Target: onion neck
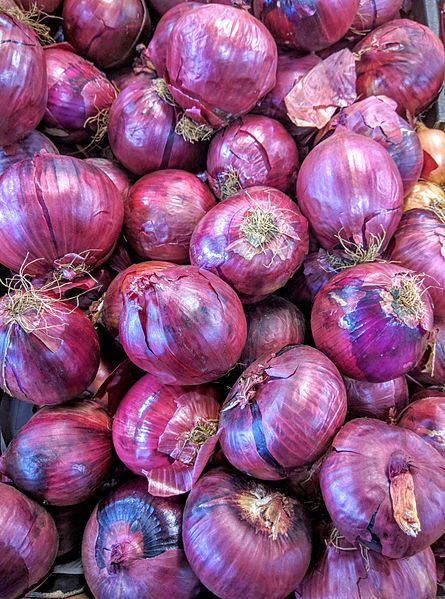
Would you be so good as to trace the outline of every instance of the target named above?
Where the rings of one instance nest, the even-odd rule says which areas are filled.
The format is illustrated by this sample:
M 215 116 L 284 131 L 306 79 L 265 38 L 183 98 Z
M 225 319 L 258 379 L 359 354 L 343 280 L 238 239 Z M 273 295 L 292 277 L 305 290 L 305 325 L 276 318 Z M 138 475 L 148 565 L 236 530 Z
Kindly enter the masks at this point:
M 114 543 L 111 547 L 104 549 L 104 556 L 107 569 L 110 574 L 116 573 L 123 568 L 127 568 L 135 561 L 142 557 L 142 553 L 138 545 L 128 540 L 125 540 L 118 543 Z
M 422 291 L 421 284 L 422 280 L 421 276 L 409 274 L 403 274 L 394 277 L 391 286 L 381 292 L 381 304 L 384 311 L 394 313 L 399 320 L 409 327 L 414 328 L 418 326 L 422 321 L 425 315 L 425 306 L 422 297 Z
M 277 540 L 281 536 L 288 536 L 291 527 L 295 501 L 279 492 L 272 491 L 257 483 L 248 491 L 243 492 L 236 501 L 240 508 L 242 519 L 247 521 L 255 528 L 256 532 L 261 532 L 269 535 L 273 540 Z
M 409 468 L 409 464 L 406 458 L 399 451 L 392 455 L 389 463 L 388 474 L 390 485 L 390 493 L 394 518 L 400 529 L 409 536 L 416 537 L 421 530 L 421 526 L 417 512 L 414 483 L 414 480 Z
M 183 436 L 176 447 L 171 454 L 172 457 L 186 464 L 193 464 L 202 445 L 210 438 L 216 434 L 218 427 L 218 420 L 212 419 L 199 419 L 193 428 Z
M 259 248 L 263 250 L 268 249 L 268 245 L 279 235 L 280 229 L 274 212 L 270 209 L 266 209 L 258 207 L 250 211 L 241 224 L 240 230 L 248 242 L 255 248 Z
M 233 408 L 233 407 L 238 406 L 243 409 L 248 405 L 254 403 L 257 391 L 257 387 L 266 380 L 267 376 L 263 370 L 259 372 L 255 372 L 247 376 L 241 376 L 238 382 L 238 390 L 234 398 L 223 408 L 223 412 Z
M 242 187 L 240 182 L 238 173 L 234 167 L 231 164 L 227 169 L 222 172 L 218 174 L 216 178 L 218 183 L 221 199 L 226 199 L 241 191 Z

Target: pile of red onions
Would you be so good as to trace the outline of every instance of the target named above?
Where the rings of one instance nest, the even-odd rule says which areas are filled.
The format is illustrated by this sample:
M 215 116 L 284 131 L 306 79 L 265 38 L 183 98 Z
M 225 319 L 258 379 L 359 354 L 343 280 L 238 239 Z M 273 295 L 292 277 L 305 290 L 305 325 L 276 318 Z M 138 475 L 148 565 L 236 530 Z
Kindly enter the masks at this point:
M 409 392 L 407 382 L 405 376 L 401 376 L 395 379 L 379 383 L 369 383 L 365 381 L 358 381 L 344 376 L 344 381 L 347 394 L 348 414 L 349 418 L 370 417 L 377 418 L 383 420 L 390 418 L 394 418 L 409 402 Z

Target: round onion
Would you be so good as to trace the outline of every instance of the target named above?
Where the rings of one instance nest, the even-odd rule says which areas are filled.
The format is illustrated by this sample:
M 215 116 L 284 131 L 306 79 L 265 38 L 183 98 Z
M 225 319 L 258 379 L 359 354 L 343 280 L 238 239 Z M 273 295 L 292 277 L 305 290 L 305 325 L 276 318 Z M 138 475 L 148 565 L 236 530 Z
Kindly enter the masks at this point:
M 29 27 L 3 12 L 0 15 L 0 43 L 2 47 L 0 70 L 2 74 L 2 84 L 0 90 L 0 103 L 2 107 L 2 115 L 0 123 L 0 146 L 7 146 L 23 138 L 33 131 L 43 117 L 45 111 L 47 98 L 47 78 L 45 60 L 43 50 L 35 34 Z
M 445 184 L 445 132 L 439 129 L 431 129 L 424 126 L 417 126 L 418 135 L 425 157 L 422 174 L 422 179 L 441 185 Z
M 443 83 L 445 72 L 445 52 L 442 42 L 432 30 L 425 26 L 408 19 L 397 19 L 385 24 L 368 34 L 355 48 L 355 52 L 358 56 L 357 66 L 357 91 L 360 96 L 383 95 L 388 96 L 397 102 L 399 110 L 402 114 L 406 112 L 412 116 L 420 113 L 434 100 Z
M 259 300 L 283 286 L 300 266 L 308 250 L 308 228 L 306 219 L 302 216 L 296 204 L 287 196 L 278 190 L 268 187 L 258 186 L 240 192 L 216 206 L 203 217 L 195 229 L 190 244 L 190 259 L 192 264 L 210 270 L 218 275 L 235 289 L 242 300 L 247 303 Z
M 212 273 L 190 266 L 179 266 L 135 278 L 123 288 L 124 307 L 120 322 L 120 338 L 127 355 L 136 365 L 161 379 L 165 384 L 194 385 L 208 382 L 218 379 L 234 366 L 240 356 L 245 343 L 247 326 L 241 302 L 235 293 L 227 284 Z
M 217 134 L 211 141 L 207 157 L 207 171 L 209 184 L 217 197 L 224 199 L 243 189 L 258 185 L 269 186 L 288 193 L 295 183 L 299 164 L 298 151 L 294 140 L 281 123 L 265 116 L 248 115 L 239 119 Z
M 2 537 L 0 557 L 0 569 L 2 574 L 0 580 L 0 598 L 5 599 L 15 599 L 23 596 L 40 582 L 49 572 L 56 557 L 58 544 L 57 531 L 53 520 L 45 509 L 15 489 L 5 484 L 0 483 L 1 523 Z
M 185 171 L 172 169 L 155 172 L 144 176 L 132 187 L 125 204 L 125 215 L 124 228 L 126 238 L 131 248 L 143 259 L 165 260 L 181 264 L 188 263 L 190 239 L 196 226 L 208 211 L 216 205 L 215 199 L 206 185 L 196 176 Z
M 364 417 L 371 417 L 385 420 L 390 417 L 394 417 L 396 413 L 401 411 L 409 403 L 409 394 L 407 382 L 405 377 L 401 376 L 393 380 L 379 383 L 370 383 L 363 381 L 357 381 L 344 376 L 348 405 L 348 415 L 351 418 Z
M 434 330 L 430 337 L 427 348 L 424 355 L 414 371 L 410 374 L 418 381 L 428 385 L 437 385 L 445 387 L 445 321 L 436 321 L 434 324 Z
M 445 396 L 431 392 L 429 396 L 412 402 L 403 412 L 398 422 L 399 426 L 414 432 L 422 438 L 427 443 L 433 447 L 445 458 Z
M 383 251 L 396 229 L 401 217 L 403 202 L 403 187 L 398 169 L 386 150 L 378 143 L 361 135 L 340 129 L 333 135 L 315 147 L 305 159 L 300 169 L 297 182 L 297 195 L 299 206 L 306 217 L 317 240 L 322 247 L 329 250 L 339 246 L 341 241 L 352 249 L 356 246 L 363 251 L 370 250 Z
M 433 209 L 445 212 L 445 192 L 439 186 L 427 181 L 418 181 L 414 186 L 411 192 L 404 198 L 404 210 L 406 211 L 418 208 Z
M 217 468 L 206 474 L 198 483 L 188 497 L 184 514 L 183 538 L 186 555 L 194 571 L 209 590 L 222 599 L 238 599 L 242 597 L 260 599 L 281 599 L 293 591 L 305 574 L 311 558 L 311 534 L 307 517 L 298 501 L 285 494 L 278 488 L 265 485 L 229 469 Z
M 315 349 L 308 346 L 289 346 L 261 358 L 248 367 L 234 385 L 223 406 L 220 422 L 222 450 L 231 464 L 241 471 L 264 480 L 276 480 L 285 478 L 295 469 L 310 465 L 324 453 L 345 419 L 347 405 L 345 388 L 338 370 L 328 358 Z
M 154 71 L 149 72 L 147 71 L 136 71 L 131 67 L 124 67 L 121 69 L 115 70 L 107 73 L 109 79 L 118 91 L 119 92 L 130 85 L 136 82 L 140 82 L 142 78 L 145 80 L 147 85 L 149 85 L 149 81 L 158 78 Z
M 406 373 L 416 365 L 425 351 L 429 333 L 433 330 L 433 312 L 431 299 L 420 278 L 411 271 L 392 263 L 372 263 L 359 265 L 345 270 L 336 275 L 318 293 L 314 302 L 311 320 L 313 337 L 317 347 L 333 360 L 342 373 L 357 380 L 375 383 L 392 380 Z
M 409 557 L 427 548 L 445 532 L 445 488 L 444 484 L 445 464 L 442 456 L 416 434 L 408 430 L 387 424 L 375 419 L 360 418 L 348 422 L 337 435 L 333 442 L 333 448 L 324 461 L 320 474 L 321 489 L 326 506 L 337 529 L 349 542 L 357 542 L 390 558 Z
M 261 20 L 269 29 L 279 45 L 310 52 L 322 49 L 332 45 L 343 37 L 350 27 L 359 6 L 359 0 L 289 0 L 285 3 L 278 0 L 253 0 L 254 15 Z
M 95 166 L 105 173 L 113 182 L 123 197 L 125 198 L 132 184 L 132 178 L 130 174 L 118 164 L 116 162 L 102 158 L 89 158 L 84 161 Z
M 127 393 L 117 409 L 113 424 L 113 443 L 119 458 L 133 473 L 145 476 L 148 482 L 148 492 L 156 496 L 170 496 L 184 493 L 193 488 L 211 456 L 218 441 L 217 432 L 220 408 L 217 398 L 216 390 L 210 386 L 176 387 L 164 385 L 152 375 L 145 375 Z
M 2 242 L 0 246 L 0 263 L 17 272 L 21 269 L 32 276 L 43 275 L 56 269 L 59 275 L 70 279 L 79 271 L 91 270 L 105 261 L 111 254 L 122 226 L 124 209 L 121 195 L 109 178 L 97 168 L 79 159 L 48 154 L 40 154 L 31 159 L 26 159 L 10 167 L 0 179 L 0 204 L 2 216 L 0 227 Z
M 379 26 L 400 16 L 400 11 L 404 0 L 360 0 L 358 10 L 352 22 L 350 29 L 350 33 L 354 35 L 361 35 L 366 34 Z
M 151 21 L 144 0 L 127 0 L 123 3 L 106 0 L 64 0 L 63 10 L 64 30 L 66 38 L 78 51 L 82 55 L 91 60 L 103 69 L 115 68 L 131 61 L 134 48 L 139 41 L 145 41 L 151 31 Z
M 28 136 L 13 144 L 0 148 L 0 176 L 11 166 L 16 163 L 27 158 L 31 158 L 36 154 L 43 150 L 49 153 L 58 154 L 58 151 L 55 145 L 44 135 L 38 131 L 32 131 Z
M 175 132 L 178 121 L 177 111 L 172 105 L 161 99 L 156 90 L 156 84 L 143 79 L 124 88 L 119 94 L 112 106 L 110 111 L 108 125 L 108 135 L 111 148 L 114 154 L 121 164 L 133 173 L 139 176 L 161 169 L 174 168 L 196 171 L 200 170 L 204 157 L 206 144 L 199 142 L 191 143 Z
M 171 31 L 167 53 L 166 72 L 166 79 L 173 97 L 193 121 L 215 128 L 223 127 L 235 118 L 251 111 L 261 97 L 267 94 L 275 86 L 277 62 L 277 48 L 272 36 L 262 24 L 246 11 L 218 4 L 212 4 L 188 11 L 179 18 Z

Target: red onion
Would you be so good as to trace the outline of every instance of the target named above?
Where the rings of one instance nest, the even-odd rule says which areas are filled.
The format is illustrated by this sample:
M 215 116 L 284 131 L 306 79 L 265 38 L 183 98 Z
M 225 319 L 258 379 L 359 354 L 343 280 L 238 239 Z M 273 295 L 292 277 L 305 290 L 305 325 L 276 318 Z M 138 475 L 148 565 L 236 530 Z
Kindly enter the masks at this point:
M 334 250 L 330 252 L 321 249 L 316 252 L 310 253 L 305 259 L 303 267 L 306 284 L 310 291 L 312 303 L 315 296 L 322 287 L 327 284 L 332 277 L 346 267 L 351 266 L 354 262 L 350 263 L 344 252 L 338 250 Z
M 16 4 L 26 10 L 31 10 L 34 6 L 48 14 L 54 13 L 61 3 L 61 0 L 15 0 Z
M 172 169 L 155 172 L 144 176 L 131 188 L 125 206 L 125 219 L 124 226 L 126 239 L 131 247 L 142 259 L 166 260 L 181 264 L 188 264 L 190 239 L 196 226 L 208 211 L 216 205 L 215 199 L 206 185 L 196 176 L 185 171 Z
M 221 128 L 237 117 L 251 111 L 261 97 L 267 94 L 275 86 L 277 62 L 277 50 L 273 38 L 264 26 L 246 11 L 241 11 L 229 6 L 211 4 L 187 12 L 178 19 L 170 35 L 166 66 L 166 79 L 174 99 L 184 110 L 186 115 L 194 121 L 215 128 Z
M 399 412 L 409 403 L 409 394 L 407 382 L 404 375 L 393 380 L 379 383 L 370 383 L 363 381 L 357 381 L 344 376 L 348 405 L 348 416 L 351 418 L 364 417 L 371 417 L 385 420 Z
M 147 39 L 151 31 L 151 21 L 144 0 L 126 0 L 122 3 L 105 0 L 64 0 L 63 10 L 64 30 L 66 38 L 78 51 L 82 55 L 91 60 L 103 69 L 110 69 L 131 62 L 132 55 L 137 42 Z
M 104 172 L 113 182 L 123 197 L 125 198 L 132 184 L 132 176 L 116 162 L 102 158 L 87 158 L 86 162 L 95 166 Z
M 445 458 L 445 396 L 431 392 L 430 396 L 412 402 L 402 413 L 398 423 L 403 428 L 408 429 L 416 433 L 427 443 L 433 447 Z
M 373 30 L 377 27 L 400 16 L 400 11 L 404 0 L 360 0 L 358 10 L 351 24 L 350 31 L 351 35 L 363 35 Z
M 11 479 L 19 489 L 36 497 L 40 500 L 58 506 L 75 505 L 84 501 L 93 496 L 106 480 L 110 474 L 113 456 L 111 434 L 111 420 L 104 410 L 93 401 L 83 400 L 60 406 L 42 408 L 20 429 L 0 459 L 0 471 Z
M 359 0 L 292 0 L 284 2 L 277 0 L 253 0 L 254 15 L 261 20 L 272 33 L 278 44 L 300 50 L 311 51 L 319 50 L 332 45 L 343 37 L 349 28 L 359 7 Z
M 102 407 L 106 410 L 109 415 L 114 416 L 118 406 L 126 393 L 142 376 L 143 372 L 139 369 L 127 359 L 125 359 L 117 365 L 101 383 L 99 388 L 94 393 L 94 400 Z
M 143 78 L 148 86 L 149 85 L 149 81 L 157 78 L 157 74 L 153 71 L 149 73 L 144 71 L 140 72 L 136 72 L 132 67 L 124 67 L 121 69 L 116 70 L 107 73 L 108 78 L 119 92 L 125 88 L 136 82 L 140 82 Z
M 41 154 L 11 166 L 0 179 L 0 204 L 2 216 L 0 223 L 0 233 L 2 240 L 0 247 L 0 263 L 18 272 L 23 266 L 23 271 L 33 276 L 44 275 L 50 271 L 57 270 L 59 275 L 71 279 L 76 273 L 91 270 L 105 261 L 112 252 L 122 225 L 124 208 L 121 195 L 109 178 L 97 168 L 79 159 L 63 156 Z
M 220 408 L 217 398 L 216 390 L 209 386 L 175 387 L 164 385 L 153 376 L 148 374 L 138 381 L 127 393 L 117 409 L 113 424 L 113 443 L 119 458 L 133 473 L 145 476 L 148 482 L 148 492 L 156 496 L 169 496 L 184 493 L 193 488 L 211 456 L 219 439 L 217 432 Z
M 413 272 L 395 264 L 387 263 L 373 263 L 359 265 L 345 270 L 336 275 L 318 293 L 314 302 L 311 320 L 313 337 L 317 347 L 332 359 L 341 372 L 351 378 L 372 383 L 388 381 L 405 374 L 417 364 L 426 348 L 429 333 L 433 330 L 433 312 L 431 299 L 420 277 Z
M 64 556 L 80 548 L 82 540 L 83 532 L 89 516 L 94 506 L 88 502 L 76 505 L 61 507 L 48 506 L 48 510 L 55 522 L 59 539 L 59 547 L 57 557 Z
M 82 550 L 82 560 L 85 576 L 89 587 L 96 599 L 118 599 L 142 597 L 153 599 L 163 599 L 170 597 L 177 599 L 190 599 L 198 594 L 199 583 L 187 561 L 182 547 L 181 536 L 183 504 L 180 498 L 159 498 L 149 495 L 146 490 L 146 481 L 138 478 L 121 486 L 100 502 L 91 516 L 85 531 Z
M 0 146 L 6 146 L 14 143 L 31 133 L 39 123 L 45 112 L 47 97 L 47 80 L 45 60 L 43 50 L 34 32 L 26 25 L 3 12 L 0 15 L 0 43 L 2 47 L 0 70 L 3 74 L 0 92 L 0 103 L 2 107 L 2 117 L 0 123 Z
M 243 189 L 258 185 L 263 185 L 273 187 L 286 193 L 290 191 L 295 182 L 299 165 L 298 150 L 292 137 L 278 121 L 262 116 L 248 115 L 239 119 L 220 132 L 215 135 L 210 144 L 207 159 L 207 169 L 209 184 L 217 197 L 224 199 Z
M 277 488 L 268 486 L 226 468 L 217 468 L 206 474 L 198 483 L 188 497 L 184 514 L 183 538 L 186 555 L 194 571 L 209 590 L 222 599 L 238 599 L 242 597 L 260 599 L 281 599 L 289 594 L 302 579 L 309 565 L 311 554 L 311 534 L 307 517 L 300 503 Z
M 445 132 L 439 129 L 430 129 L 420 123 L 417 127 L 417 131 L 425 159 L 422 172 L 422 179 L 441 185 L 445 184 L 445 160 L 444 156 L 445 150 Z
M 435 98 L 443 83 L 445 72 L 445 53 L 442 41 L 427 27 L 408 19 L 398 19 L 385 24 L 370 33 L 356 46 L 355 51 L 358 56 L 357 67 L 357 91 L 360 96 L 383 95 L 388 96 L 397 102 L 399 111 L 403 114 L 415 115 L 423 111 Z
M 203 217 L 195 229 L 190 244 L 190 259 L 192 264 L 210 270 L 218 275 L 235 289 L 242 300 L 247 303 L 258 300 L 282 287 L 300 266 L 308 250 L 308 234 L 307 221 L 301 214 L 296 204 L 282 192 L 269 187 L 257 186 L 240 192 L 216 206 Z
M 32 131 L 28 136 L 13 144 L 0 148 L 0 175 L 11 166 L 16 163 L 27 158 L 31 158 L 36 154 L 43 150 L 56 155 L 58 151 L 55 145 L 44 135 L 38 131 Z
M 206 145 L 201 142 L 190 143 L 174 131 L 178 122 L 178 114 L 174 107 L 159 96 L 156 90 L 156 83 L 142 79 L 122 90 L 111 107 L 108 124 L 108 135 L 111 148 L 114 154 L 121 164 L 133 173 L 139 176 L 161 169 L 176 168 L 193 171 L 198 171 L 203 161 Z
M 240 356 L 246 340 L 246 322 L 241 303 L 234 291 L 223 281 L 213 274 L 192 266 L 179 266 L 136 278 L 123 288 L 124 307 L 120 321 L 120 338 L 127 355 L 136 365 L 161 379 L 165 384 L 184 385 L 195 385 L 212 381 L 220 378 L 235 365 Z
M 304 342 L 306 325 L 304 316 L 298 308 L 288 300 L 276 295 L 272 295 L 259 302 L 245 307 L 247 326 L 247 340 L 241 356 L 242 365 L 248 366 L 263 355 L 279 350 L 288 344 L 300 344 Z
M 148 0 L 149 5 L 158 15 L 163 15 L 173 7 L 180 4 L 184 2 L 184 0 Z M 251 6 L 251 0 L 215 0 L 217 1 L 214 3 L 226 5 L 233 6 L 240 9 L 246 10 L 250 10 Z M 211 3 L 210 0 L 205 0 L 201 3 L 207 4 Z M 185 0 L 185 2 L 189 3 L 189 0 Z
M 287 346 L 276 353 L 263 356 L 245 370 L 232 389 L 224 404 L 220 417 L 221 445 L 224 453 L 232 465 L 243 472 L 264 480 L 276 480 L 285 478 L 295 469 L 310 465 L 323 455 L 345 418 L 347 405 L 345 387 L 338 371 L 331 361 L 318 351 L 308 346 Z
M 434 330 L 430 337 L 427 348 L 424 355 L 414 371 L 410 374 L 418 381 L 430 385 L 434 385 L 445 386 L 445 321 L 436 321 L 434 324 Z
M 7 485 L 0 483 L 1 522 L 2 538 L 0 557 L 0 569 L 2 573 L 0 580 L 0 596 L 4 599 L 15 599 L 23 596 L 40 582 L 49 572 L 56 557 L 58 544 L 57 531 L 53 520 L 45 509 L 15 489 Z
M 363 418 L 350 421 L 343 427 L 334 440 L 332 450 L 325 459 L 320 472 L 320 481 L 323 497 L 334 524 L 342 535 L 350 542 L 357 542 L 390 558 L 409 557 L 427 548 L 445 532 L 445 492 L 444 483 L 445 463 L 441 455 L 413 432 L 372 419 Z

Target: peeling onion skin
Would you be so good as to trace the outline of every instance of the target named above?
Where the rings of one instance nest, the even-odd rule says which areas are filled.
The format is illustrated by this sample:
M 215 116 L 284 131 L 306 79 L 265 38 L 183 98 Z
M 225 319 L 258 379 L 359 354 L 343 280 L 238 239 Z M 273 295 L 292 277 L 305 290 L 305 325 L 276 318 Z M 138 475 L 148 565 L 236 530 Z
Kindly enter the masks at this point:
M 42 151 L 45 151 L 52 154 L 58 154 L 59 152 L 53 142 L 42 133 L 36 130 L 34 130 L 27 136 L 13 144 L 0 148 L 0 176 L 11 166 L 16 163 L 27 158 L 32 158 L 36 154 Z
M 333 442 L 332 449 L 324 461 L 320 473 L 320 484 L 324 501 L 335 526 L 349 542 L 359 542 L 387 557 L 397 559 L 411 556 L 427 548 L 445 532 L 445 490 L 444 483 L 445 463 L 440 453 L 411 431 L 384 423 L 376 419 L 359 418 L 348 422 L 337 435 Z M 421 530 L 415 536 L 411 536 L 400 528 L 395 519 L 391 496 L 387 489 L 390 485 L 389 472 L 402 464 L 412 478 L 418 518 Z
M 283 347 L 279 352 L 263 356 L 245 370 L 230 392 L 224 403 L 220 418 L 221 446 L 226 457 L 238 470 L 264 480 L 278 480 L 286 478 L 293 470 L 310 465 L 323 455 L 345 419 L 347 404 L 345 387 L 339 372 L 332 362 L 318 350 L 304 345 Z
M 445 397 L 440 395 L 436 395 L 432 390 L 430 396 L 412 402 L 403 412 L 398 422 L 399 426 L 410 430 L 416 433 L 427 443 L 433 447 L 445 458 Z
M 363 35 L 373 30 L 377 27 L 400 16 L 400 11 L 404 0 L 360 0 L 358 10 L 351 25 L 350 34 L 357 36 Z
M 185 552 L 194 571 L 209 590 L 222 599 L 281 599 L 293 591 L 304 575 L 309 565 L 311 553 L 311 534 L 308 519 L 299 502 L 281 493 L 279 488 L 267 486 L 228 468 L 216 468 L 207 473 L 198 483 L 188 497 L 184 513 L 183 534 Z M 257 518 L 249 515 L 248 503 L 255 503 L 254 492 L 266 498 L 275 497 L 276 510 L 271 517 L 276 522 L 267 524 L 264 518 L 265 508 L 259 510 Z
M 86 579 L 89 587 L 96 599 L 128 599 L 132 597 L 150 597 L 150 599 L 164 599 L 169 596 L 178 599 L 191 599 L 198 595 L 200 583 L 189 566 L 182 548 L 181 535 L 183 508 L 183 501 L 179 498 L 155 498 L 146 491 L 146 482 L 141 478 L 137 478 L 118 488 L 98 504 L 91 516 L 84 533 L 82 552 L 82 562 Z
M 385 420 L 397 413 L 407 406 L 409 401 L 409 394 L 408 385 L 405 377 L 401 376 L 393 380 L 379 383 L 370 383 L 363 381 L 357 381 L 343 376 L 345 384 L 348 400 L 348 418 L 370 417 L 377 418 L 381 420 Z
M 17 599 L 24 596 L 26 592 L 36 586 L 49 572 L 56 557 L 58 545 L 58 537 L 56 527 L 52 518 L 44 508 L 9 485 L 0 483 L 1 518 L 0 569 L 1 573 L 0 584 L 0 598 L 5 599 Z
M 421 360 L 416 367 L 410 374 L 417 381 L 423 384 L 430 385 L 436 385 L 441 387 L 445 386 L 445 321 L 436 321 L 434 324 L 434 329 L 429 342 L 425 353 Z

